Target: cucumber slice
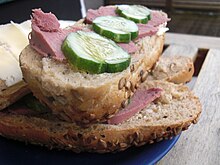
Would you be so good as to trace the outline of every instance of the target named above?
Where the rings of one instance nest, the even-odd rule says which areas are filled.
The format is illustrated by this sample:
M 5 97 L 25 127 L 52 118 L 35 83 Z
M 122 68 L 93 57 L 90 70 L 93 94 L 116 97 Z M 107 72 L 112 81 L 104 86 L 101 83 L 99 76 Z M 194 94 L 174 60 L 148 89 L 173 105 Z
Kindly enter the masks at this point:
M 106 72 L 113 73 L 122 71 L 128 67 L 130 63 L 130 55 L 126 52 L 114 42 L 113 41 L 103 37 L 93 32 L 92 32 L 76 31 L 78 32 L 71 33 L 67 36 L 62 45 L 62 50 L 64 54 L 70 63 L 75 67 L 80 70 L 95 74 Z
M 138 36 L 138 27 L 134 22 L 121 17 L 109 16 L 100 16 L 102 17 L 97 17 L 93 22 L 93 30 L 97 33 L 115 41 L 116 42 L 123 42 L 127 43 L 134 39 Z
M 150 10 L 147 8 L 143 6 L 139 5 L 118 5 L 116 11 L 119 15 L 127 19 L 134 21 L 136 23 L 140 23 L 145 24 L 151 19 Z

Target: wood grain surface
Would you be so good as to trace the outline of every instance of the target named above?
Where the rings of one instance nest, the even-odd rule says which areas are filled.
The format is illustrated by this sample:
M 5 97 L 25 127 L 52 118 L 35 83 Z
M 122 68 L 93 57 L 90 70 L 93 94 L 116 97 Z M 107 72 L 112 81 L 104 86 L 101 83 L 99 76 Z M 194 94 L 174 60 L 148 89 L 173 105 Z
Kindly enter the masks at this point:
M 193 90 L 200 99 L 202 104 L 203 110 L 199 122 L 195 125 L 191 126 L 188 131 L 183 132 L 178 141 L 174 147 L 158 164 L 159 165 L 212 165 L 216 165 L 220 164 L 220 49 L 211 49 L 208 53 L 205 61 L 199 75 Z
M 220 38 L 218 37 L 211 37 L 203 36 L 193 35 L 183 34 L 171 33 L 167 32 L 165 36 L 165 44 L 170 45 L 174 44 L 185 45 L 191 45 L 198 48 L 209 49 L 213 48 L 216 49 L 220 49 Z
M 168 48 L 163 52 L 163 56 L 183 56 L 190 57 L 194 62 L 195 60 L 198 52 L 198 48 L 190 45 L 182 45 L 175 44 L 168 46 Z

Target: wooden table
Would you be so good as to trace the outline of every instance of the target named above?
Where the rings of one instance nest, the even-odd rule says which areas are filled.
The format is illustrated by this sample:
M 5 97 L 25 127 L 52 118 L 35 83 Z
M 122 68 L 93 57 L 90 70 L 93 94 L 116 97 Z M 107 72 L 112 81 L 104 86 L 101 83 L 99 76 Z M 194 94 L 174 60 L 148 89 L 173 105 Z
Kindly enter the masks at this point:
M 203 110 L 199 122 L 195 125 L 191 126 L 187 131 L 183 131 L 178 141 L 168 154 L 160 161 L 159 160 L 158 165 L 203 165 L 220 165 L 220 38 L 200 36 L 178 34 L 172 33 L 167 33 L 165 42 L 168 46 L 164 51 L 163 55 L 171 55 L 169 56 L 178 55 L 188 56 L 193 59 L 197 67 L 202 66 L 202 69 L 197 68 L 198 76 L 196 75 L 193 79 L 193 83 L 190 84 L 190 86 L 201 101 Z M 202 63 L 203 59 L 205 61 Z

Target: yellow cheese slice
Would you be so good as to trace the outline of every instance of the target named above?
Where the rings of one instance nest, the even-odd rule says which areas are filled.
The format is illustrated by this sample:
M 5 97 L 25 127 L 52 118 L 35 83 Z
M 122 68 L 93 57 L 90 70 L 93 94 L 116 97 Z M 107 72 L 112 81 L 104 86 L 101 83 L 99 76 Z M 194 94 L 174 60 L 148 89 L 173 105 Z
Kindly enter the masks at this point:
M 13 85 L 22 80 L 22 75 L 21 70 L 19 64 L 19 63 L 15 58 L 11 56 L 11 51 L 4 46 L 6 45 L 1 45 L 0 48 L 0 79 L 5 81 L 5 82 L 8 87 Z
M 32 21 L 29 20 L 25 21 L 20 24 L 14 23 L 12 20 L 11 23 L 12 24 L 24 34 L 26 39 L 29 37 L 27 37 L 31 31 L 31 22 Z
M 26 35 L 16 26 L 14 24 L 10 23 L 11 24 L 1 25 L 0 28 L 0 45 L 7 45 L 8 49 L 10 49 L 11 55 L 10 53 L 10 57 L 12 55 L 18 62 L 21 49 L 22 51 L 27 44 L 28 46 L 28 39 Z

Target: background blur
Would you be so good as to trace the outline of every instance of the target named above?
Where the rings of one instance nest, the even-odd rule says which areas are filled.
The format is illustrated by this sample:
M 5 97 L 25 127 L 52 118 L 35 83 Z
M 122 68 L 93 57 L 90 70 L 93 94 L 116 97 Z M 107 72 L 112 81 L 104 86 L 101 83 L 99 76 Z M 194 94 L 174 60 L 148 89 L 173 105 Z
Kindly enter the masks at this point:
M 78 0 L 0 0 L 0 24 L 4 24 L 10 22 L 10 19 L 11 20 L 18 23 L 22 22 L 28 19 L 30 19 L 31 11 L 34 8 L 40 8 L 44 11 L 47 12 L 51 12 L 55 14 L 59 19 L 68 20 L 77 20 L 81 18 L 82 17 L 80 8 L 81 10 L 80 1 Z
M 95 9 L 102 5 L 129 4 L 141 4 L 153 9 L 158 9 L 167 12 L 172 21 L 169 22 L 168 26 L 171 32 L 202 35 L 211 36 L 216 36 L 220 37 L 220 0 L 157 0 L 0 0 L 0 24 L 4 24 L 9 22 L 11 19 L 15 22 L 21 22 L 26 20 L 30 18 L 31 10 L 33 8 L 41 8 L 47 12 L 52 11 L 59 19 L 68 20 L 77 20 L 82 18 L 80 2 L 85 4 L 86 9 L 91 8 Z

